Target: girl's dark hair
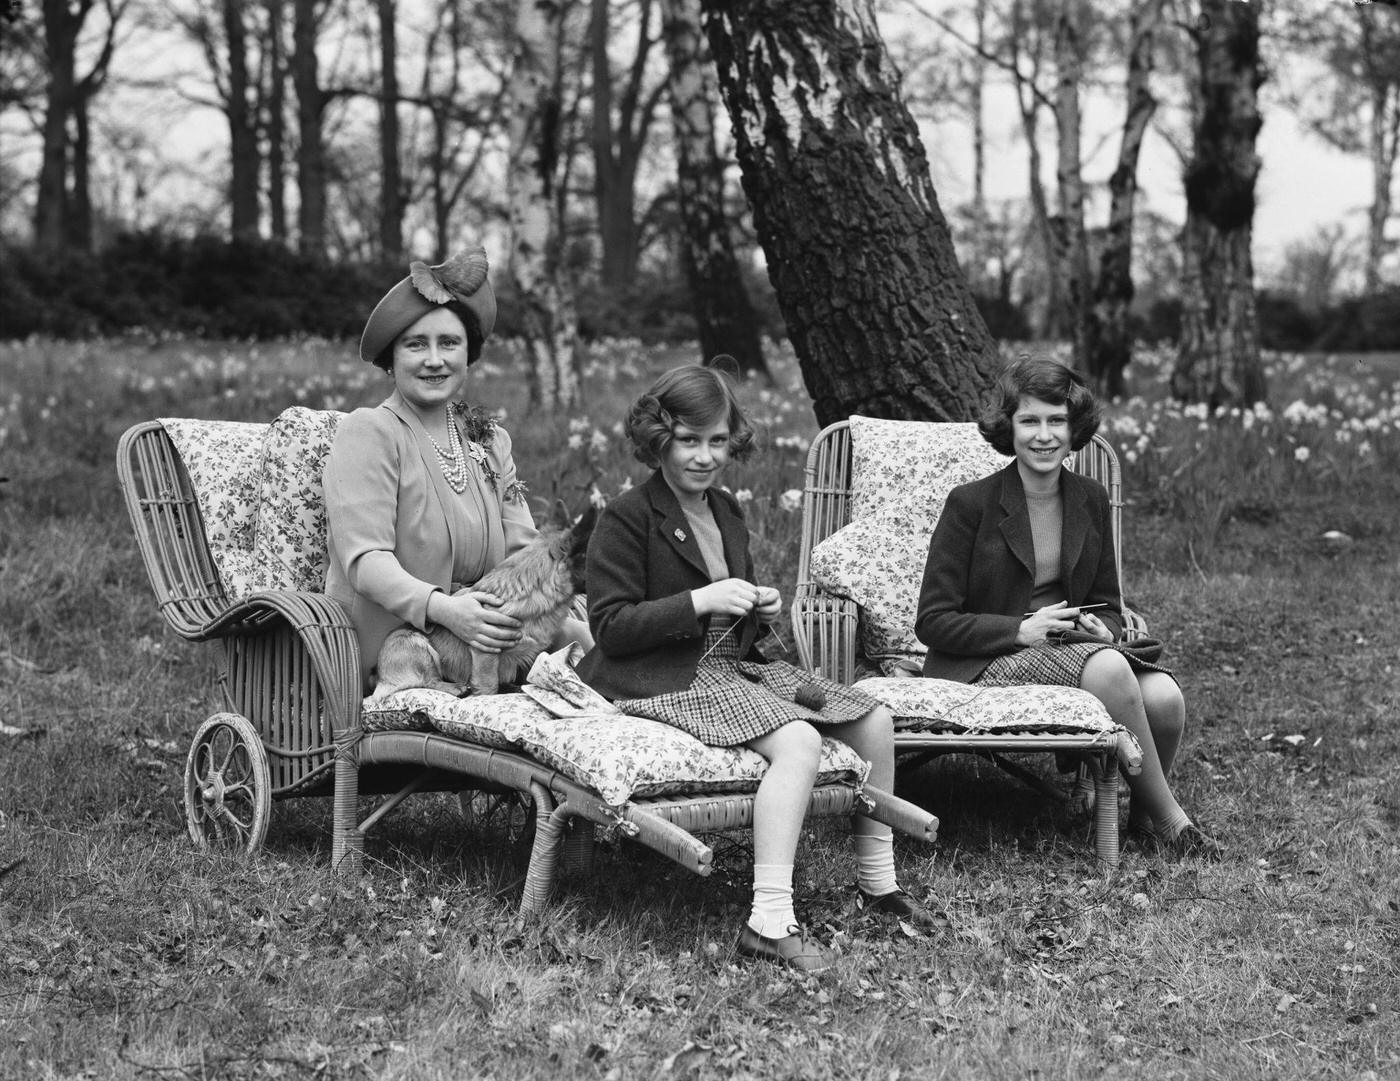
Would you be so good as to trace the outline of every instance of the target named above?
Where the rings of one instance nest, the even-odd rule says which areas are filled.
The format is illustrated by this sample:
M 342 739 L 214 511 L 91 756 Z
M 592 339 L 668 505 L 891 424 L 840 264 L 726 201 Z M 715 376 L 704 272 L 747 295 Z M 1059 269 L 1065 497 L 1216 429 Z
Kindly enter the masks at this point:
M 1077 451 L 1088 443 L 1100 424 L 1101 408 L 1092 391 L 1079 373 L 1053 360 L 1023 354 L 1003 369 L 986 402 L 978 423 L 979 431 L 995 450 L 1004 455 L 1014 456 L 1012 419 L 1022 398 L 1034 398 L 1048 403 L 1067 407 L 1072 449 Z
M 440 306 L 446 308 L 459 317 L 463 324 L 466 334 L 468 353 L 468 366 L 473 364 L 480 358 L 485 339 L 481 332 L 480 323 L 475 313 L 462 303 L 454 300 Z M 374 359 L 372 363 L 386 372 L 392 374 L 394 345 L 403 332 L 401 330 L 394 338 Z
M 676 424 L 700 431 L 723 417 L 729 426 L 729 455 L 738 462 L 746 459 L 753 451 L 754 431 L 738 401 L 736 390 L 730 378 L 720 370 L 699 365 L 684 365 L 665 371 L 632 406 L 625 421 L 625 432 L 634 445 L 634 456 L 649 467 L 656 468 L 672 442 Z

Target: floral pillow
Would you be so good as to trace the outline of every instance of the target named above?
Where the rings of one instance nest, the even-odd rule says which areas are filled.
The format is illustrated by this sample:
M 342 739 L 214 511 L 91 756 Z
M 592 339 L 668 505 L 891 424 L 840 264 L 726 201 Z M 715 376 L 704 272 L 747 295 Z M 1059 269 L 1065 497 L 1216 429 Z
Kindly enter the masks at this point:
M 935 521 L 951 488 L 985 477 L 1005 466 L 1009 460 L 994 450 L 982 437 L 973 423 L 943 423 L 885 420 L 852 415 L 850 422 L 852 456 L 851 479 L 851 519 L 883 515 L 902 517 L 917 513 Z
M 1141 748 L 1131 733 L 1114 722 L 1099 699 L 1081 688 L 1035 684 L 1010 687 L 983 687 L 944 679 L 872 677 L 858 681 L 855 686 L 885 704 L 894 715 L 896 732 L 944 732 L 962 734 L 1075 734 L 1113 736 L 1118 740 L 1119 756 L 1128 768 L 1136 768 L 1141 762 Z
M 164 418 L 160 420 L 190 477 L 210 554 L 226 595 L 234 600 L 262 588 L 252 552 L 263 438 L 267 425 L 241 422 Z
M 322 592 L 327 566 L 326 515 L 322 474 L 339 423 L 345 414 L 328 410 L 315 410 L 300 406 L 286 409 L 267 427 L 261 453 L 259 499 L 252 544 L 254 560 L 266 589 Z
M 868 660 L 883 663 L 906 658 L 921 666 L 925 648 L 914 635 L 914 624 L 929 542 L 937 518 L 919 514 L 897 516 L 884 513 L 855 520 L 813 547 L 810 564 L 813 579 L 827 591 L 854 601 L 861 607 L 859 626 L 861 651 Z
M 598 793 L 604 803 L 618 808 L 631 799 L 654 795 L 755 790 L 767 767 L 766 759 L 746 747 L 716 749 L 665 723 L 621 714 L 556 717 L 523 693 L 457 699 L 439 691 L 409 690 L 365 702 L 367 728 L 373 713 L 376 726 L 390 714 L 417 714 L 446 735 L 476 743 L 519 750 Z M 823 740 L 818 782 L 863 783 L 870 767 L 851 748 L 834 740 Z

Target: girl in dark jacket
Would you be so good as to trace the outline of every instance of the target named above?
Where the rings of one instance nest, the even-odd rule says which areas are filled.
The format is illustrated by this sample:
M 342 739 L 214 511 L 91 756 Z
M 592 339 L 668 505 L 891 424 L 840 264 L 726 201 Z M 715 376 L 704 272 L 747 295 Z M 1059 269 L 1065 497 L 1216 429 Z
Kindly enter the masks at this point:
M 1122 606 L 1107 493 L 1100 484 L 1064 468 L 1066 456 L 1088 444 L 1099 424 L 1099 406 L 1081 376 L 1053 360 L 1025 357 L 1006 367 L 978 427 L 993 448 L 1014 459 L 1005 469 L 979 481 L 957 487 L 949 494 L 931 540 L 915 626 L 917 637 L 929 647 L 923 674 L 987 686 L 1054 684 L 1081 687 L 1101 700 L 1113 719 L 1136 735 L 1144 753 L 1141 774 L 1129 779 L 1132 790 L 1132 828 L 1154 840 L 1168 855 L 1219 858 L 1222 846 L 1194 824 L 1176 800 L 1167 779 L 1184 731 L 1185 707 L 1180 688 L 1168 670 L 1115 648 L 1123 632 Z
M 666 372 L 633 404 L 625 425 L 638 459 L 656 470 L 646 482 L 609 502 L 589 545 L 587 568 L 589 620 L 597 646 L 579 663 L 579 675 L 627 712 L 672 724 L 714 746 L 750 746 L 770 762 L 754 798 L 753 825 L 755 867 L 752 912 L 737 941 L 740 954 L 774 960 L 808 973 L 829 967 L 829 954 L 803 937 L 792 907 L 792 876 L 796 847 L 817 772 L 822 735 L 840 739 L 871 763 L 870 784 L 893 789 L 893 722 L 889 711 L 868 695 L 781 663 L 767 661 L 754 644 L 780 616 L 782 603 L 777 589 L 757 583 L 742 511 L 734 498 L 716 485 L 727 462 L 749 455 L 754 435 L 727 376 L 715 368 L 690 365 Z M 929 927 L 934 915 L 897 886 L 890 828 L 858 814 L 852 828 L 865 906 Z

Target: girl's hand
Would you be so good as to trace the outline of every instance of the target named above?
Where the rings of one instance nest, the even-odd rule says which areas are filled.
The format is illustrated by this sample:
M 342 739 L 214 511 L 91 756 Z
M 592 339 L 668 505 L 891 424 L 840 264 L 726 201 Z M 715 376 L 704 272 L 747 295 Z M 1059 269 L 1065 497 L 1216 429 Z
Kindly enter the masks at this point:
M 697 618 L 707 615 L 729 615 L 739 619 L 746 616 L 761 602 L 760 587 L 738 578 L 728 578 L 690 592 Z
M 499 652 L 516 644 L 521 637 L 519 620 L 500 611 L 501 599 L 493 594 L 479 591 L 463 591 L 453 595 L 434 593 L 429 598 L 428 619 L 445 627 L 468 645 L 485 652 Z
M 756 606 L 756 611 L 759 622 L 765 625 L 772 624 L 779 619 L 782 609 L 782 600 L 780 592 L 775 588 L 764 586 L 758 586 L 759 600 Z
M 1112 643 L 1114 639 L 1111 631 L 1094 613 L 1086 612 L 1080 614 L 1077 623 L 1078 629 L 1103 641 Z
M 1048 643 L 1051 635 L 1058 635 L 1073 629 L 1076 623 L 1076 618 L 1093 618 L 1086 615 L 1078 616 L 1077 609 L 1070 608 L 1065 600 L 1052 605 L 1044 607 L 1024 618 L 1017 635 L 1016 644 L 1022 646 L 1044 645 Z

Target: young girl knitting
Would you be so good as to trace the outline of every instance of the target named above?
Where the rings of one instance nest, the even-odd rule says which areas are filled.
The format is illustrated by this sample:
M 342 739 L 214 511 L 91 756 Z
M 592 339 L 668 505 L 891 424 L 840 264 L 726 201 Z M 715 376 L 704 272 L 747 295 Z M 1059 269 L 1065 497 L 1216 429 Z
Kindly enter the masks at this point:
M 741 955 L 773 960 L 809 974 L 830 967 L 830 954 L 805 938 L 793 911 L 792 878 L 796 848 L 817 771 L 822 734 L 843 740 L 872 765 L 869 783 L 890 790 L 894 783 L 892 715 L 875 700 L 858 691 L 764 658 L 754 643 L 781 614 L 779 591 L 756 583 L 742 512 L 733 497 L 716 486 L 726 463 L 749 456 L 754 435 L 725 373 L 691 364 L 664 373 L 631 407 L 625 427 L 638 459 L 656 470 L 646 482 L 611 501 L 599 520 L 587 554 L 589 620 L 597 646 L 578 664 L 579 675 L 628 713 L 669 723 L 714 746 L 750 746 L 770 762 L 755 796 L 753 906 L 736 946 Z M 928 927 L 934 916 L 896 884 L 890 828 L 858 814 L 852 828 L 865 907 Z

